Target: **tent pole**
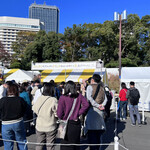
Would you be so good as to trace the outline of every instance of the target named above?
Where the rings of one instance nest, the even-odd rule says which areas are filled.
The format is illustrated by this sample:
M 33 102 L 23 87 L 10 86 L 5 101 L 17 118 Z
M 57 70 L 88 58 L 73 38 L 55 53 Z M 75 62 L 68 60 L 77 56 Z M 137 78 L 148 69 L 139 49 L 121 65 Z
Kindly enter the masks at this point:
M 65 70 L 65 83 L 66 81 L 66 68 Z
M 105 71 L 105 86 L 106 84 L 106 69 Z

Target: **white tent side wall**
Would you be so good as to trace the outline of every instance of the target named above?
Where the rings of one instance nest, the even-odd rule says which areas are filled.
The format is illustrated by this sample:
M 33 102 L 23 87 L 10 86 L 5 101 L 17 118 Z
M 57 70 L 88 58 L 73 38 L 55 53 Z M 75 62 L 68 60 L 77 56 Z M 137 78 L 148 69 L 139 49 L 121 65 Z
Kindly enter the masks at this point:
M 121 78 L 121 82 L 125 82 L 127 86 L 128 89 L 129 87 L 129 85 L 130 81 L 134 81 L 135 83 L 135 87 L 139 90 L 140 94 L 139 106 L 139 110 L 142 110 L 143 106 L 145 111 L 150 111 L 150 67 L 124 67 L 123 69 L 122 67 L 121 75 L 122 73 Z

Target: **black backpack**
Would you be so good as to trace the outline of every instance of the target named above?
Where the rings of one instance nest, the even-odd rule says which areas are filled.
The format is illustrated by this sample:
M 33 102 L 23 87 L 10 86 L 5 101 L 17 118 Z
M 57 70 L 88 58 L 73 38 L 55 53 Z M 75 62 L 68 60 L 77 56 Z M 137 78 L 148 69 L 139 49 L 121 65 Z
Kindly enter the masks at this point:
M 139 96 L 139 92 L 136 88 L 134 89 L 129 89 L 129 96 L 131 105 L 137 105 L 139 102 L 140 94 Z
M 112 96 L 110 92 L 109 91 L 105 91 L 106 96 L 108 101 L 111 101 L 112 100 Z

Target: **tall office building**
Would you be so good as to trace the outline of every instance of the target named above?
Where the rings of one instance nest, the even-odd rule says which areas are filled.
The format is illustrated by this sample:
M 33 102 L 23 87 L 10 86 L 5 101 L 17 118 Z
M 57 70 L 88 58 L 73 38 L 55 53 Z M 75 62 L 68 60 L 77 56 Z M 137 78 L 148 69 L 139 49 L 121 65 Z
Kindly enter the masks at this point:
M 46 32 L 47 33 L 51 31 L 53 31 L 57 33 L 59 32 L 59 11 L 58 7 L 54 6 L 49 6 L 45 4 L 41 5 L 39 5 L 35 3 L 34 3 L 30 5 L 29 10 L 29 18 L 40 19 L 41 25 L 40 23 L 41 30 L 45 30 Z
M 9 54 L 13 54 L 14 53 L 12 47 L 11 49 L 12 42 L 15 42 L 16 40 L 17 32 L 22 31 L 27 31 L 38 32 L 40 29 L 40 23 L 39 19 L 20 18 L 14 17 L 8 17 L 2 16 L 4 17 L 0 17 L 0 40 L 2 43 L 5 49 Z

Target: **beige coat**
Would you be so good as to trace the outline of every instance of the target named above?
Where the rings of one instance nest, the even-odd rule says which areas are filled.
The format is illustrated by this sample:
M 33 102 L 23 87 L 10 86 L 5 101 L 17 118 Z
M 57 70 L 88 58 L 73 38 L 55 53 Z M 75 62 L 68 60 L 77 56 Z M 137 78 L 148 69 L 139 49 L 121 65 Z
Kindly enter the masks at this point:
M 41 132 L 49 132 L 54 131 L 57 127 L 57 123 L 56 125 L 57 119 L 57 114 L 56 116 L 57 107 L 58 103 L 56 98 L 55 97 L 45 96 L 44 97 L 43 95 L 39 97 L 36 102 L 33 106 L 32 108 L 33 110 L 37 115 L 36 125 L 36 129 Z M 44 104 L 45 99 L 46 101 Z M 42 108 L 41 106 L 42 104 Z M 40 108 L 40 112 L 39 110 Z

